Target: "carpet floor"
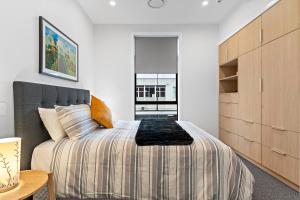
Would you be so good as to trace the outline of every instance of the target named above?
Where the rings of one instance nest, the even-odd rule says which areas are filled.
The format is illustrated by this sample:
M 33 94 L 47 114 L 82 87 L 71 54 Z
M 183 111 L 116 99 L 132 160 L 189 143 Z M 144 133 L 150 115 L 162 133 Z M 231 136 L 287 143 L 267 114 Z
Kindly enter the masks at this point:
M 254 192 L 253 196 L 253 200 L 300 200 L 300 193 L 299 193 L 292 189 L 287 186 L 278 180 L 268 174 L 254 165 L 248 161 L 242 158 L 241 158 L 245 164 L 252 173 L 255 179 Z

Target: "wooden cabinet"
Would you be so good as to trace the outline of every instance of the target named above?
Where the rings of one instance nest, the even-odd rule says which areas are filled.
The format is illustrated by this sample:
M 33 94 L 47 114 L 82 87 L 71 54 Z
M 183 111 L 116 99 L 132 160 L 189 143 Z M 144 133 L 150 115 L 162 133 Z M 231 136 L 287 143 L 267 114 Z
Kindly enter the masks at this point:
M 296 132 L 300 132 L 299 126 L 300 118 L 300 55 L 300 30 L 297 30 L 266 45 L 262 48 L 262 73 L 263 81 L 262 104 L 262 123 L 282 131 L 287 130 Z
M 238 151 L 246 156 L 257 163 L 261 163 L 261 144 L 248 139 L 249 138 L 239 137 L 239 149 Z
M 240 57 L 239 58 L 239 81 L 238 88 L 240 101 L 239 106 L 239 118 L 246 121 L 254 123 L 261 123 L 261 86 L 262 88 L 261 81 L 261 48 L 259 48 L 246 54 Z
M 292 157 L 286 154 L 282 154 L 282 153 L 270 148 L 267 146 L 262 145 L 262 165 L 267 168 L 285 178 L 291 182 L 297 185 L 299 185 L 299 168 L 300 168 L 299 164 L 299 160 Z
M 227 43 L 225 42 L 219 46 L 219 64 L 222 65 L 226 63 L 227 61 L 227 52 L 228 54 L 227 49 Z
M 238 58 L 238 53 L 239 55 L 238 48 L 238 35 L 235 35 L 229 39 L 227 43 L 228 54 L 227 57 L 227 62 L 231 61 L 237 58 Z
M 220 98 L 219 101 L 225 103 L 239 103 L 239 97 L 238 93 L 221 93 L 219 97 Z
M 232 133 L 238 134 L 239 133 L 238 130 L 239 126 L 238 128 L 238 120 L 233 118 L 224 116 L 220 116 L 220 128 L 221 128 Z
M 227 41 L 220 45 L 219 50 L 219 64 L 222 65 L 227 63 L 237 58 L 239 53 L 238 52 L 238 35 L 234 35 L 229 39 Z
M 239 55 L 242 55 L 261 46 L 262 40 L 262 32 L 261 17 L 259 17 L 256 19 L 241 30 L 238 35 L 239 39 Z
M 220 92 L 219 101 L 220 109 L 219 113 L 220 119 L 220 139 L 249 160 L 295 189 L 300 190 L 300 0 L 281 0 L 220 46 L 220 61 L 219 80 Z
M 233 148 L 237 150 L 238 148 L 239 150 L 239 136 L 230 132 L 226 130 L 221 128 L 219 132 L 220 132 L 220 138 L 224 143 Z
M 299 149 L 300 151 L 299 141 L 300 133 L 293 132 L 289 131 L 284 131 L 273 129 L 272 127 L 266 126 L 262 126 L 262 143 L 263 145 L 268 147 L 273 150 L 284 155 L 288 155 L 295 158 L 296 159 L 300 159 L 300 154 Z
M 263 39 L 263 43 L 265 44 L 279 37 L 300 27 L 300 1 L 298 0 L 281 0 L 271 8 L 265 12 L 262 16 Z
M 234 118 L 238 118 L 238 112 L 239 114 L 238 108 L 238 104 L 234 103 L 220 103 L 219 105 L 220 115 L 229 117 Z
M 240 120 L 239 123 L 238 127 L 238 131 L 239 135 L 240 135 L 245 138 L 249 140 L 250 141 L 254 142 L 261 143 L 261 124 L 259 124 L 242 120 Z
M 287 179 L 295 184 L 299 185 L 299 172 L 300 168 L 299 164 L 300 160 L 299 143 L 300 133 L 293 132 L 289 131 L 278 130 L 268 126 L 262 126 L 262 165 L 267 168 L 273 171 L 283 177 Z

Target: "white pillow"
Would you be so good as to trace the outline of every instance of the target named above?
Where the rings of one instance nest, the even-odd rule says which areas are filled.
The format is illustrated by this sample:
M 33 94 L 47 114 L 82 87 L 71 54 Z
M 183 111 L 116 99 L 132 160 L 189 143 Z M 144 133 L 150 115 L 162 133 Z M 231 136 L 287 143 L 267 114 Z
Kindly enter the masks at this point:
M 66 136 L 66 134 L 58 118 L 58 116 L 56 110 L 54 109 L 38 108 L 39 113 L 42 120 L 50 136 L 55 142 L 59 141 Z

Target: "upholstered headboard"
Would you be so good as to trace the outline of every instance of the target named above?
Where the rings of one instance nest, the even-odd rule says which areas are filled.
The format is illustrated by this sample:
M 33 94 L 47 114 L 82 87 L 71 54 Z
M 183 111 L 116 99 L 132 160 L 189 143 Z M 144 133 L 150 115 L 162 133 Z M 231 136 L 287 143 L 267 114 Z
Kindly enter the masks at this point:
M 70 88 L 54 86 L 38 84 L 35 83 L 21 82 L 18 81 L 13 83 L 14 95 L 14 107 L 15 129 L 15 137 L 22 137 L 21 152 L 21 169 L 30 169 L 32 152 L 36 146 L 49 139 L 51 139 L 41 120 L 38 111 L 38 107 L 47 108 L 54 108 L 54 105 L 61 105 L 65 106 L 73 104 L 90 104 L 90 92 L 86 90 Z

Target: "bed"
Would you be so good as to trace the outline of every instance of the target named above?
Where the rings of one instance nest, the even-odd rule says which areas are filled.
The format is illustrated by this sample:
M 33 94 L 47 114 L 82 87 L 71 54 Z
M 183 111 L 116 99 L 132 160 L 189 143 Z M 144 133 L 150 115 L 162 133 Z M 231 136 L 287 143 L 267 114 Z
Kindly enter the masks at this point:
M 92 133 L 78 140 L 74 141 L 65 138 L 56 143 L 51 141 L 38 115 L 37 108 L 42 107 L 50 108 L 56 105 L 89 104 L 89 91 L 76 89 L 21 82 L 14 82 L 16 136 L 22 137 L 22 169 L 36 169 L 49 170 L 54 173 L 56 192 L 59 198 L 66 199 L 201 199 L 205 200 L 212 199 L 252 199 L 254 178 L 247 168 L 231 149 L 216 138 L 189 122 L 176 122 L 195 139 L 191 145 L 169 146 L 137 146 L 135 142 L 135 135 L 139 126 L 140 121 L 115 121 L 113 129 L 105 129 L 99 128 Z

